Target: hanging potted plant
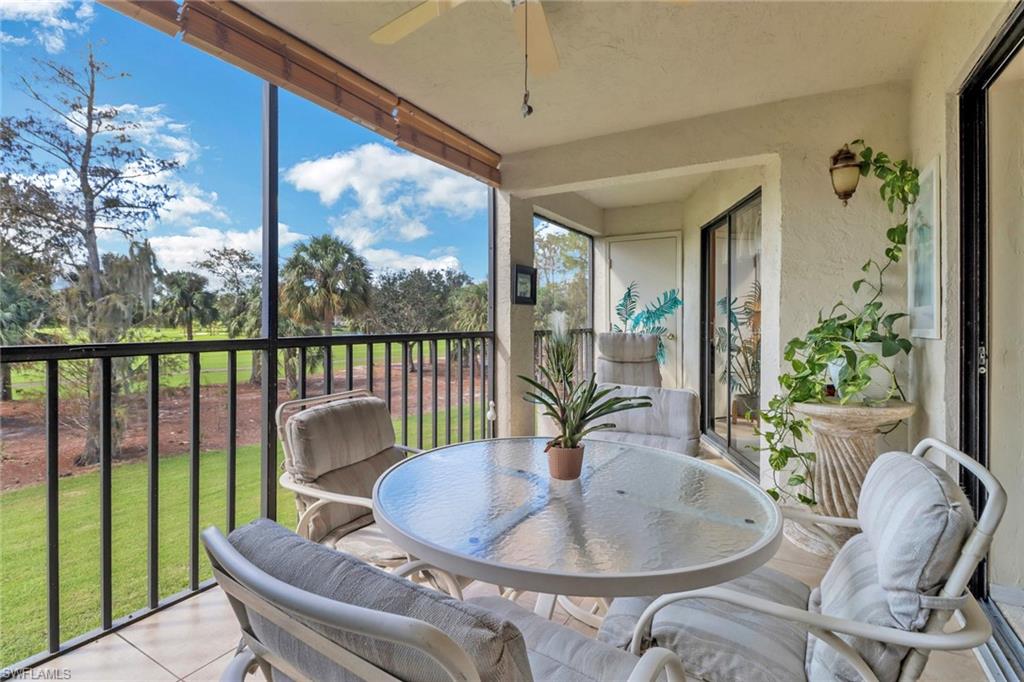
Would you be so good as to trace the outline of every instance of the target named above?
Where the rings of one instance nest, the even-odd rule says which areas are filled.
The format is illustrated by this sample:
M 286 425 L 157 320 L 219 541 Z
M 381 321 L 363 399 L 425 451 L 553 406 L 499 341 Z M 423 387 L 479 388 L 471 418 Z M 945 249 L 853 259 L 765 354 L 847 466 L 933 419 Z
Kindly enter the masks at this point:
M 612 397 L 613 393 L 619 390 L 619 386 L 598 388 L 594 374 L 584 383 L 575 384 L 572 380 L 572 372 L 559 371 L 549 362 L 540 367 L 542 382 L 520 374 L 520 378 L 534 389 L 524 394 L 524 400 L 542 407 L 544 416 L 549 417 L 557 427 L 557 433 L 547 444 L 545 450 L 548 454 L 549 472 L 552 478 L 563 480 L 574 480 L 580 476 L 584 452 L 583 438 L 594 431 L 616 428 L 612 422 L 594 423 L 616 412 L 651 406 L 650 398 L 646 396 Z

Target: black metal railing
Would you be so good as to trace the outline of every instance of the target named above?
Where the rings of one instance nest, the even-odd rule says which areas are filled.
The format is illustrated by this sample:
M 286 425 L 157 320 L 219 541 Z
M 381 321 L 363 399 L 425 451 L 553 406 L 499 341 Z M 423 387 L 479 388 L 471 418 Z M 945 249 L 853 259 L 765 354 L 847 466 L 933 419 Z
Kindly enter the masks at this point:
M 239 513 L 237 494 L 239 451 L 240 442 L 239 353 L 253 352 L 263 371 L 272 366 L 283 383 L 262 381 L 260 392 L 260 439 L 276 432 L 272 423 L 274 406 L 282 399 L 363 387 L 383 398 L 396 421 L 396 437 L 404 444 L 422 448 L 493 436 L 493 426 L 485 419 L 494 394 L 494 336 L 492 332 L 325 336 L 238 340 L 77 345 L 37 345 L 0 348 L 0 362 L 12 367 L 41 362 L 44 376 L 27 398 L 41 404 L 45 425 L 46 595 L 40 594 L 37 613 L 45 614 L 46 649 L 15 662 L 3 661 L 2 678 L 65 652 L 212 586 L 212 579 L 202 580 L 200 557 L 200 481 L 204 416 L 212 417 L 222 409 L 225 464 L 225 527 L 233 530 Z M 88 362 L 88 400 L 98 400 L 99 538 L 99 627 L 86 632 L 62 632 L 62 576 L 76 567 L 61 562 L 61 463 L 62 411 L 69 408 L 60 380 L 66 364 Z M 145 521 L 137 531 L 146 533 L 145 607 L 115 618 L 113 547 L 113 468 L 116 443 L 115 401 L 130 393 L 145 425 L 146 486 Z M 161 402 L 170 389 L 161 386 L 161 365 L 181 366 L 181 356 L 188 357 L 185 385 L 174 390 L 187 395 L 187 433 L 188 521 L 187 588 L 172 594 L 161 593 Z M 259 484 L 263 514 L 275 518 L 279 449 L 274 436 L 271 446 L 261 444 Z M 202 397 L 204 356 L 226 353 L 226 404 L 213 405 Z M 136 380 L 130 385 L 116 378 L 115 363 L 130 364 L 133 360 Z M 223 386 L 206 382 L 206 389 Z M 343 358 L 344 369 L 335 368 Z
M 588 378 L 594 370 L 594 330 L 590 328 L 579 328 L 569 330 L 569 334 L 576 347 L 576 356 L 575 377 L 584 379 Z M 538 374 L 537 369 L 545 362 L 546 354 L 545 339 L 552 334 L 551 330 L 535 330 L 533 350 L 535 374 Z

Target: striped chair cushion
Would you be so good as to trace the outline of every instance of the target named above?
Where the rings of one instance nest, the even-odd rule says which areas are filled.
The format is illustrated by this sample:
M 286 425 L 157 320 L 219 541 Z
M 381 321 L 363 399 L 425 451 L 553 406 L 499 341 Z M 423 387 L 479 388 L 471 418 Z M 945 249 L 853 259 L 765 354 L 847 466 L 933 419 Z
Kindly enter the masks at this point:
M 498 682 L 530 682 L 532 678 L 523 635 L 508 619 L 472 604 L 460 601 L 387 573 L 353 557 L 306 540 L 271 521 L 259 520 L 231 532 L 228 540 L 248 560 L 267 574 L 303 590 L 345 603 L 422 620 L 439 628 L 468 653 L 483 680 Z M 430 681 L 450 680 L 449 676 L 427 655 L 408 647 L 307 622 L 308 626 L 402 680 Z M 250 609 L 248 614 L 257 639 L 312 680 L 349 680 L 354 678 L 324 656 Z M 281 679 L 280 671 L 275 671 L 275 679 Z
M 660 387 L 662 382 L 660 367 L 656 356 L 658 344 L 658 336 L 628 333 L 600 333 L 596 339 L 597 354 L 595 369 L 598 382 L 632 385 Z
M 390 467 L 405 457 L 405 452 L 394 447 L 390 447 L 381 452 L 370 455 L 365 459 L 356 463 L 330 471 L 311 481 L 305 482 L 308 486 L 326 491 L 368 498 L 372 496 L 373 487 L 377 479 Z M 369 508 L 338 504 L 331 504 L 322 507 L 310 517 L 305 531 L 310 539 L 319 541 L 337 528 L 351 524 L 362 525 L 372 523 L 373 518 Z M 316 502 L 316 498 L 296 494 L 296 505 L 300 515 L 311 505 Z
M 650 645 L 671 649 L 681 657 L 688 676 L 709 682 L 788 682 L 804 678 L 807 631 L 803 626 L 718 601 L 707 599 L 691 599 L 677 602 L 659 611 L 652 624 Z M 802 609 L 807 607 L 810 589 L 800 581 L 767 567 L 762 567 L 753 573 L 722 585 L 722 587 Z M 615 599 L 599 631 L 598 639 L 618 647 L 627 647 L 641 614 L 653 601 L 652 597 Z
M 552 682 L 609 682 L 627 679 L 638 662 L 637 658 L 628 653 L 593 639 L 571 629 L 536 615 L 509 600 L 498 597 L 479 597 L 468 600 L 472 604 L 480 606 L 513 623 L 523 633 L 533 676 L 537 681 Z
M 291 416 L 284 426 L 292 454 L 285 462 L 285 468 L 299 482 L 313 481 L 327 473 L 362 461 L 395 445 L 394 428 L 385 402 L 374 396 L 359 396 L 313 406 Z
M 877 580 L 876 556 L 866 535 L 862 532 L 850 539 L 838 553 L 823 580 L 821 586 L 812 593 L 808 606 L 810 611 L 887 627 L 901 627 L 890 611 L 885 592 Z M 859 653 L 881 682 L 892 682 L 898 678 L 902 661 L 907 652 L 907 648 L 852 636 L 840 635 Z M 861 682 L 861 676 L 831 647 L 810 635 L 807 652 L 807 675 L 809 680 L 838 680 L 842 682 Z
M 935 593 L 947 579 L 974 524 L 974 514 L 960 486 L 940 467 L 922 458 L 899 452 L 891 452 L 882 455 L 873 463 L 866 476 L 859 499 L 858 518 L 877 560 L 877 580 L 883 590 L 896 624 L 903 629 L 918 630 L 924 626 L 930 611 L 921 604 L 921 596 Z
M 616 425 L 614 429 L 595 432 L 592 437 L 598 440 L 610 440 L 654 447 L 695 457 L 699 452 L 699 397 L 695 391 L 688 389 L 674 389 L 626 385 L 621 387 L 612 396 L 648 396 L 651 400 L 651 407 L 625 411 L 611 415 L 608 420 Z M 601 389 L 614 384 L 600 384 Z

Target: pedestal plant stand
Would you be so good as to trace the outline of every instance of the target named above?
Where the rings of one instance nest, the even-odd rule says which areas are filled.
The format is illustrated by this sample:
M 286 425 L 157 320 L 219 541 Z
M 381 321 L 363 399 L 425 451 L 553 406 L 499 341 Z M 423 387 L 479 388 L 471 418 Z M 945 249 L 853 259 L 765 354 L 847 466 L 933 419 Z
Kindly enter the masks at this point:
M 878 455 L 877 440 L 881 428 L 909 418 L 915 411 L 915 405 L 899 401 L 889 401 L 879 406 L 866 406 L 862 404 L 812 403 L 796 403 L 791 409 L 800 417 L 810 419 L 810 426 L 814 436 L 816 458 L 812 468 L 817 504 L 814 508 L 815 514 L 856 519 L 860 489 L 868 469 Z M 787 523 L 785 530 L 786 537 L 803 548 L 821 556 L 829 556 L 834 553 L 825 543 L 817 539 L 797 524 Z M 840 547 L 855 531 L 848 529 L 833 528 L 829 533 Z

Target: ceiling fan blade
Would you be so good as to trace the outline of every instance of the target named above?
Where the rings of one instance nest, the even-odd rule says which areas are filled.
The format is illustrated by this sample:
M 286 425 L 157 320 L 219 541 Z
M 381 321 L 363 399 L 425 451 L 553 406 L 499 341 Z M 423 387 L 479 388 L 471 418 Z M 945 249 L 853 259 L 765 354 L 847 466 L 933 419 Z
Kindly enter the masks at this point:
M 548 24 L 547 18 L 542 5 L 538 0 L 521 0 L 514 5 L 514 17 L 517 34 L 521 46 L 528 48 L 528 61 L 530 74 L 534 76 L 541 76 L 555 71 L 560 67 L 557 52 Z M 527 17 L 529 22 L 529 46 L 526 45 L 526 25 Z M 527 12 L 527 3 L 529 3 L 529 11 Z
M 422 27 L 440 15 L 449 8 L 449 3 L 444 0 L 426 0 L 379 28 L 370 35 L 371 41 L 378 44 L 393 44 Z

